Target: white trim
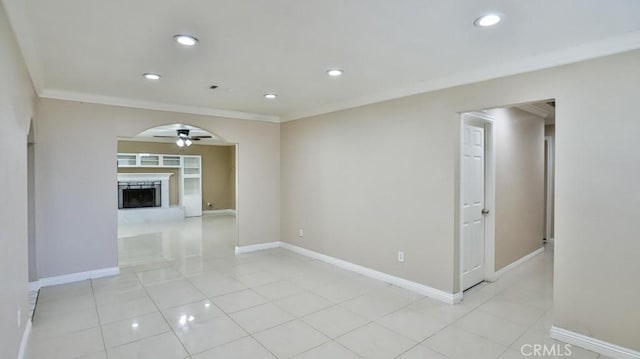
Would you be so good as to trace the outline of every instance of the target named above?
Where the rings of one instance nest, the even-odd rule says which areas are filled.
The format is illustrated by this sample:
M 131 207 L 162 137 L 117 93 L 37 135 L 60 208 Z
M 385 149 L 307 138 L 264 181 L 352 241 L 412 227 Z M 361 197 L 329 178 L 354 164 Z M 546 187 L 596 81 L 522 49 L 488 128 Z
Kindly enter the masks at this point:
M 262 243 L 258 244 L 243 246 L 236 246 L 235 249 L 235 254 L 241 254 L 268 249 L 277 248 L 281 246 L 280 244 L 281 242 L 276 241 L 274 242 Z
M 236 246 L 235 253 L 240 254 L 267 249 L 280 248 L 286 249 L 296 253 L 328 263 L 343 269 L 355 272 L 371 278 L 395 285 L 414 292 L 439 300 L 448 304 L 454 304 L 462 301 L 462 292 L 452 294 L 428 286 L 391 275 L 323 254 L 284 242 L 277 241 L 247 246 Z
M 32 321 L 30 317 L 27 321 L 22 337 L 20 345 L 18 354 L 17 359 L 23 359 L 25 356 L 26 348 L 31 331 L 32 327 Z
M 236 210 L 234 209 L 220 209 L 216 210 L 204 210 L 202 211 L 203 215 L 209 215 L 213 216 L 220 215 L 236 215 Z
M 40 281 L 38 280 L 32 282 L 28 282 L 28 291 L 30 292 L 37 291 L 42 287 Z
M 89 279 L 93 279 L 110 276 L 118 275 L 120 271 L 119 267 L 112 267 L 95 270 L 64 275 L 42 278 L 40 280 L 28 283 L 29 291 L 34 291 L 44 287 L 75 282 L 81 281 Z
M 519 60 L 511 61 L 507 63 L 498 63 L 478 69 L 463 71 L 442 77 L 436 78 L 411 85 L 340 102 L 333 103 L 283 116 L 280 122 L 285 122 L 329 113 L 423 93 L 514 75 L 560 66 L 637 49 L 640 45 L 640 31 L 634 31 L 602 40 L 541 54 L 537 56 L 527 56 Z
M 640 352 L 620 346 L 601 340 L 558 327 L 552 325 L 550 332 L 551 338 L 574 345 L 581 347 L 586 349 L 612 358 L 621 359 L 625 359 L 640 358 Z
M 414 292 L 439 300 L 448 304 L 453 304 L 458 302 L 463 298 L 461 293 L 452 294 L 418 283 L 414 282 L 378 271 L 349 262 L 297 246 L 284 242 L 280 242 L 281 247 L 299 254 L 325 262 L 336 266 L 340 268 L 355 272 L 371 278 L 395 285 Z
M 117 181 L 146 181 L 159 180 L 164 181 L 164 180 L 168 181 L 173 174 L 174 173 L 117 173 Z
M 147 101 L 116 97 L 90 94 L 68 91 L 52 89 L 44 89 L 38 93 L 41 98 L 74 101 L 113 106 L 126 107 L 140 109 L 163 111 L 181 113 L 211 116 L 226 118 L 248 120 L 271 122 L 277 123 L 280 122 L 280 117 L 271 115 L 260 114 L 226 110 L 213 108 Z
M 492 282 L 496 280 L 507 272 L 524 263 L 541 253 L 545 250 L 544 246 L 524 256 L 510 264 L 493 273 L 487 280 Z

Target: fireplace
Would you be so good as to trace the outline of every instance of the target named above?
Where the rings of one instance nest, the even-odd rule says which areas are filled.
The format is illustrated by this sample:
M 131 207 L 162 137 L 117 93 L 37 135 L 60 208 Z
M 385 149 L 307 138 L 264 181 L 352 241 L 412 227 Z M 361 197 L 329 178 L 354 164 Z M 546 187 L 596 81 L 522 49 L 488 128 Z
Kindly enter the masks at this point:
M 157 207 L 161 207 L 161 181 L 129 182 L 122 182 L 118 181 L 118 209 L 134 208 Z
M 170 206 L 169 191 L 170 187 L 169 180 L 173 173 L 117 173 L 118 202 L 118 209 L 127 212 L 141 213 L 145 211 L 128 211 L 128 209 L 143 208 L 155 211 L 162 209 L 168 209 Z

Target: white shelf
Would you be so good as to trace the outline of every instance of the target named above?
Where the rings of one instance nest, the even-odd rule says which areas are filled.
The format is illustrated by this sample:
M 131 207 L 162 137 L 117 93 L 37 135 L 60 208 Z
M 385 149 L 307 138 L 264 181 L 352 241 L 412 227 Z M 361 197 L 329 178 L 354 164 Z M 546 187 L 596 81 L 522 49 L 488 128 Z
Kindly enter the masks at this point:
M 171 154 L 158 154 L 136 153 L 118 153 L 117 158 L 118 167 L 125 168 L 182 168 L 183 156 Z

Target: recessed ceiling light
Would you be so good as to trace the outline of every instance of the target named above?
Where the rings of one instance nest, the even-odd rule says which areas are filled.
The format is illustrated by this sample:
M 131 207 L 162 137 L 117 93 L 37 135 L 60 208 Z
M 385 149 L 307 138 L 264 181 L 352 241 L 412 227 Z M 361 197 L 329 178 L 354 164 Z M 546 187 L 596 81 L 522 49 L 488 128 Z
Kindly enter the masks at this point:
M 334 77 L 338 77 L 340 76 L 345 72 L 341 69 L 330 69 L 326 72 L 328 76 Z
M 478 18 L 474 21 L 474 25 L 478 27 L 487 27 L 495 25 L 501 21 L 501 16 L 497 14 L 487 14 Z
M 147 79 L 152 80 L 159 80 L 161 77 L 161 75 L 154 73 L 144 73 L 143 76 L 144 77 Z
M 264 96 L 266 99 L 275 99 L 277 96 L 277 94 L 273 93 L 268 93 L 264 94 Z
M 198 43 L 198 39 L 190 35 L 179 34 L 174 36 L 174 40 L 180 44 L 182 45 L 189 46 L 193 46 L 197 44 Z

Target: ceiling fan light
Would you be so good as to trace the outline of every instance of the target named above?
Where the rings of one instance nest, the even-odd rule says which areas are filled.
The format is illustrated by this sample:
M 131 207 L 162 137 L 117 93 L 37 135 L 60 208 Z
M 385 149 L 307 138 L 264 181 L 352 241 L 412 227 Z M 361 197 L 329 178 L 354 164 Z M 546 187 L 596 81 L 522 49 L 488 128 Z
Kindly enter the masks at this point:
M 184 143 L 186 146 L 190 146 L 192 143 L 192 141 L 191 140 L 187 138 L 184 142 Z
M 180 147 L 183 147 L 185 145 L 185 141 L 181 138 L 180 138 L 176 141 L 176 145 Z

